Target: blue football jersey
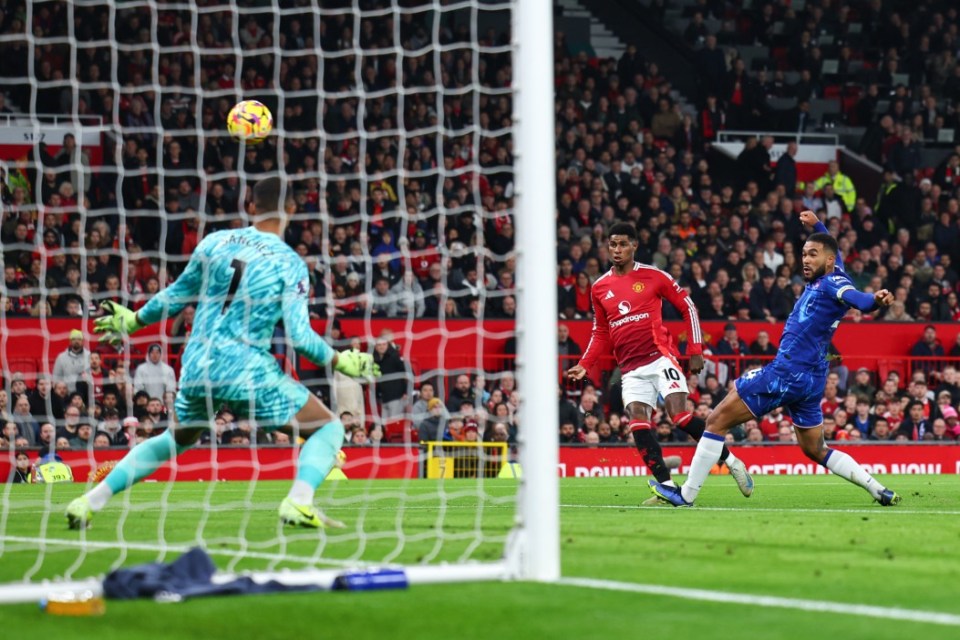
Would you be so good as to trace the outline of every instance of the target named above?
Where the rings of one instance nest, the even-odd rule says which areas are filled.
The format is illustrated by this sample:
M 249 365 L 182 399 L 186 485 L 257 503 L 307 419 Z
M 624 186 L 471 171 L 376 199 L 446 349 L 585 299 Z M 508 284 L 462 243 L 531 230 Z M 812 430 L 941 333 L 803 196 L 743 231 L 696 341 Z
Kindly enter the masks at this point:
M 301 258 L 276 235 L 248 227 L 243 229 L 220 231 L 207 236 L 196 248 L 185 270 L 175 282 L 152 299 L 138 313 L 142 322 L 149 324 L 174 315 L 188 304 L 196 304 L 195 320 L 181 363 L 181 388 L 211 385 L 216 387 L 237 389 L 255 387 L 275 378 L 279 366 L 269 351 L 277 322 L 283 320 L 286 334 L 296 349 L 318 365 L 326 364 L 334 356 L 331 347 L 311 329 L 307 307 L 309 283 L 306 267 Z
M 821 371 L 827 368 L 826 354 L 836 329 L 849 307 L 841 298 L 846 290 L 856 290 L 851 280 L 842 269 L 838 268 L 833 273 L 827 274 L 806 285 L 803 293 L 786 321 L 779 349 L 774 362 L 792 369 L 803 369 Z

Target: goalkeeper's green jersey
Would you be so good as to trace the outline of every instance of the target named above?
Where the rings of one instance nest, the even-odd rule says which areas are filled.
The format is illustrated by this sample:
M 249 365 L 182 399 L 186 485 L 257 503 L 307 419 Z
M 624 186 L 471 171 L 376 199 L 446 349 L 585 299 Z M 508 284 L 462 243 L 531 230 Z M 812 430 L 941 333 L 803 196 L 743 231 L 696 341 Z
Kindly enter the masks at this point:
M 149 301 L 138 313 L 141 322 L 149 324 L 174 315 L 188 304 L 197 304 L 194 323 L 181 363 L 181 389 L 211 386 L 232 389 L 257 387 L 275 377 L 279 367 L 269 351 L 277 322 L 283 320 L 286 335 L 296 350 L 321 367 L 331 360 L 334 353 L 331 347 L 311 329 L 307 307 L 309 284 L 307 269 L 301 258 L 276 235 L 249 228 L 221 231 L 207 236 L 196 248 L 185 270 L 176 281 Z

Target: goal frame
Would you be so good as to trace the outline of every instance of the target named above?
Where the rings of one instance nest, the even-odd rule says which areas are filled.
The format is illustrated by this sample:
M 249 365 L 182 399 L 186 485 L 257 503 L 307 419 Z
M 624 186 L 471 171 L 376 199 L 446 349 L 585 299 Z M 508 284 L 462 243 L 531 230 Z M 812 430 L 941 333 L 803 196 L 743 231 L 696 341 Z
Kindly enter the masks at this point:
M 501 561 L 402 566 L 410 584 L 516 580 L 551 582 L 560 579 L 558 439 L 556 310 L 554 217 L 555 191 L 553 48 L 553 12 L 551 0 L 514 0 L 511 19 L 513 62 L 513 121 L 517 266 L 517 381 L 524 398 L 520 408 L 519 459 L 522 475 L 518 486 L 516 519 L 506 543 Z M 102 595 L 102 581 L 96 577 L 77 580 L 51 580 L 0 585 L 0 604 L 33 602 L 65 592 L 87 592 L 95 596 Z M 343 568 L 246 572 L 257 581 L 277 580 L 289 584 L 310 584 L 329 589 Z M 215 581 L 229 581 L 237 575 L 223 572 L 217 574 Z

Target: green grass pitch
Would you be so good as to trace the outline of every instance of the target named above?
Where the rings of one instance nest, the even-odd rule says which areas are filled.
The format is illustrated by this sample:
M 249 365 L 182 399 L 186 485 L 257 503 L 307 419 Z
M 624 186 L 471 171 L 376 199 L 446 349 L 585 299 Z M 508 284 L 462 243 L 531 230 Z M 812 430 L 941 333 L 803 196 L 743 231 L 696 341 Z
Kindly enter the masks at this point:
M 952 476 L 900 476 L 881 478 L 905 497 L 899 508 L 881 509 L 862 491 L 832 476 L 758 477 L 756 495 L 745 500 L 727 478 L 711 478 L 696 508 L 639 507 L 649 494 L 643 478 L 568 479 L 561 482 L 563 575 L 625 582 L 956 614 L 960 612 L 960 478 Z M 203 541 L 220 567 L 235 570 L 329 565 L 356 559 L 388 558 L 401 562 L 499 558 L 514 513 L 516 483 L 494 479 L 480 485 L 474 481 L 348 482 L 325 487 L 320 498 L 329 514 L 348 521 L 348 530 L 327 535 L 278 529 L 274 510 L 288 487 L 286 482 L 140 485 L 96 517 L 93 528 L 83 533 L 66 531 L 61 511 L 82 486 L 5 486 L 0 582 L 69 574 L 82 578 L 117 566 L 158 560 L 161 546 L 177 549 Z M 599 638 L 758 638 L 928 639 L 960 637 L 960 627 L 751 604 L 732 604 L 573 586 L 520 583 L 478 583 L 412 587 L 407 591 L 281 595 L 199 599 L 183 603 L 109 602 L 105 617 L 72 619 L 45 615 L 34 605 L 0 606 L 0 628 L 18 637 L 123 639 L 170 638 L 411 638 L 422 639 Z M 116 544 L 121 538 L 130 545 L 124 553 Z M 47 542 L 39 554 L 38 538 Z

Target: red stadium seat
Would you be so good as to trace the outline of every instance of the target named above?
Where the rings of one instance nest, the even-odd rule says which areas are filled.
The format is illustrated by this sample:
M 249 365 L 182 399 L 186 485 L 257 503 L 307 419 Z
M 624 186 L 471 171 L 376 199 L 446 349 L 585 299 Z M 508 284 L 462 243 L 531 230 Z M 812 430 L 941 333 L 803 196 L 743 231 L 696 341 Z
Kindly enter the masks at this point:
M 878 359 L 878 384 L 886 380 L 890 372 L 896 372 L 899 376 L 899 387 L 903 388 L 909 379 L 908 372 L 908 368 L 906 360 L 900 359 Z
M 9 382 L 14 373 L 21 373 L 24 377 L 27 387 L 31 389 L 35 388 L 38 375 L 42 372 L 36 358 L 11 358 L 3 362 L 0 373 L 5 381 Z
M 413 431 L 411 421 L 404 418 L 396 418 L 385 422 L 383 425 L 384 435 L 384 440 L 389 443 L 402 443 L 416 441 L 413 436 Z

